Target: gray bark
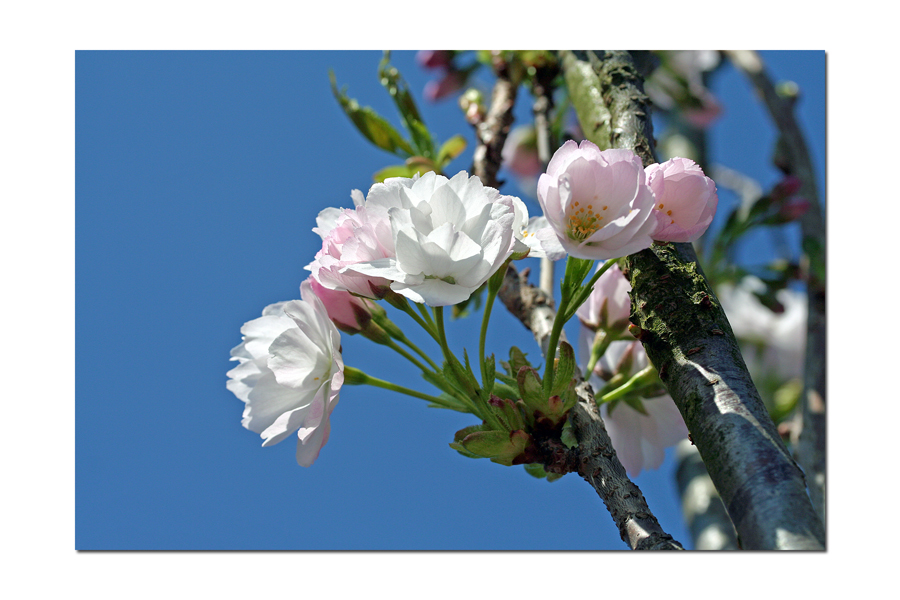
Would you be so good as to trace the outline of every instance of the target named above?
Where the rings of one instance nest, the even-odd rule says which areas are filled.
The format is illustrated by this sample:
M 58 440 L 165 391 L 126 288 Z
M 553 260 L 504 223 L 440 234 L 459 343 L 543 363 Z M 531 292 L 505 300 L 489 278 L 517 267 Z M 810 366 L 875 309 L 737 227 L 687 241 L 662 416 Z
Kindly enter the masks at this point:
M 783 549 L 820 550 L 824 548 L 824 529 L 807 495 L 803 475 L 784 446 L 752 382 L 727 318 L 705 279 L 691 244 L 661 244 L 627 257 L 627 268 L 632 287 L 632 322 L 641 328 L 640 338 L 649 357 L 679 409 L 739 535 L 741 547 L 748 549 Z M 643 92 L 642 82 L 627 52 L 606 52 L 590 58 L 600 81 L 602 97 L 611 115 L 611 146 L 634 150 L 647 165 L 656 163 L 649 113 L 649 102 Z

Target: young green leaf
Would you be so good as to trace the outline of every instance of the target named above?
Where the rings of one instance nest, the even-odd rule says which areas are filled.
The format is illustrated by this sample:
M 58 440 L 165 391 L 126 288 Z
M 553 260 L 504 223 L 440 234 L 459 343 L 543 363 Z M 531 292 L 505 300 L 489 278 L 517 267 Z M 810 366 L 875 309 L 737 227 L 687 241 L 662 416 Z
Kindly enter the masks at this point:
M 357 101 L 348 97 L 344 91 L 338 90 L 335 77 L 333 72 L 329 72 L 333 94 L 345 112 L 359 131 L 371 142 L 378 147 L 399 156 L 405 157 L 416 154 L 412 147 L 390 123 L 369 107 L 360 107 Z
M 427 158 L 434 158 L 435 154 L 433 138 L 421 118 L 408 86 L 397 69 L 389 64 L 390 53 L 386 51 L 378 69 L 378 74 L 381 83 L 390 94 L 401 115 L 401 122 L 410 134 L 412 141 L 417 153 Z

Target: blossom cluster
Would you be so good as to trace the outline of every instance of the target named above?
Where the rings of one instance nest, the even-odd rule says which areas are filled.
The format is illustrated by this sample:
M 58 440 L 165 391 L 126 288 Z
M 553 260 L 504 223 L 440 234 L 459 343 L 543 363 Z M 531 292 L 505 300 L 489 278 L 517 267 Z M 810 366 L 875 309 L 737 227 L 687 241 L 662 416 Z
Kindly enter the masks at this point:
M 242 425 L 263 437 L 265 447 L 298 433 L 297 462 L 309 467 L 329 438 L 331 415 L 345 377 L 339 331 L 370 336 L 381 330 L 373 316 L 377 300 L 403 298 L 432 307 L 455 305 L 466 300 L 511 260 L 529 256 L 558 260 L 567 254 L 582 259 L 612 259 L 645 249 L 654 241 L 694 241 L 708 228 L 717 204 L 716 187 L 691 160 L 677 159 L 644 168 L 639 157 L 627 150 L 600 150 L 593 143 L 568 141 L 557 151 L 536 185 L 543 216 L 530 218 L 523 200 L 484 185 L 479 178 L 461 171 L 451 179 L 431 171 L 411 178 L 390 178 L 371 187 L 366 194 L 352 190 L 353 208 L 327 208 L 319 213 L 314 231 L 322 238 L 322 246 L 308 266 L 309 278 L 300 286 L 301 299 L 272 305 L 242 327 L 243 342 L 231 351 L 238 365 L 228 372 L 228 388 L 245 403 Z M 594 329 L 624 329 L 628 316 L 627 283 L 619 271 L 611 271 L 595 286 L 606 298 L 590 298 L 578 315 Z M 659 453 L 642 442 L 623 454 L 630 471 L 658 461 Z M 628 417 L 646 432 L 653 428 L 624 408 L 612 411 L 609 418 Z M 647 402 L 649 414 L 669 414 L 670 400 Z M 630 449 L 642 438 L 623 434 Z M 640 344 L 624 351 L 629 357 L 641 354 Z M 669 437 L 656 435 L 656 442 L 667 442 Z M 635 366 L 644 359 L 628 359 Z
M 538 199 L 546 217 L 559 241 L 568 254 L 579 258 L 604 260 L 621 257 L 648 248 L 653 241 L 676 242 L 693 242 L 704 233 L 712 221 L 718 201 L 715 185 L 692 160 L 681 158 L 674 158 L 664 163 L 644 167 L 640 158 L 629 150 L 611 149 L 602 151 L 587 139 L 579 144 L 570 140 L 557 150 L 538 182 Z

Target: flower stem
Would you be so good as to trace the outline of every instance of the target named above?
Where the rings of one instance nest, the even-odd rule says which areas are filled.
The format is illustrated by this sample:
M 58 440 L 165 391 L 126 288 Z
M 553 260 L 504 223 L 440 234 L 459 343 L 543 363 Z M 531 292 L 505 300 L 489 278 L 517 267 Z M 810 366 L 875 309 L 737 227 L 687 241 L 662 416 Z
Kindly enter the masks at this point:
M 344 370 L 346 379 L 353 382 L 354 385 L 368 385 L 397 392 L 444 406 L 448 405 L 443 399 L 416 391 L 390 382 L 373 377 L 353 367 L 345 366 Z
M 487 329 L 494 301 L 500 288 L 493 289 L 493 286 L 489 286 L 483 316 L 479 341 L 479 358 L 481 367 L 482 387 L 487 390 L 491 390 L 494 382 L 488 380 L 485 351 Z M 504 265 L 504 272 L 507 266 Z
M 628 381 L 598 399 L 598 404 L 614 401 L 632 392 L 635 392 L 654 383 L 658 378 L 654 367 L 648 365 L 629 379 Z
M 599 359 L 605 352 L 611 343 L 614 336 L 609 335 L 604 329 L 597 329 L 591 351 L 591 355 L 585 370 L 585 377 L 589 377 Z
M 427 321 L 414 311 L 407 301 L 401 305 L 394 304 L 402 310 L 421 326 L 431 337 L 440 344 L 440 340 L 435 330 L 435 327 L 429 316 L 425 313 L 429 320 Z
M 449 348 L 445 332 L 442 306 L 433 307 L 436 328 L 445 357 L 461 389 L 469 389 L 472 396 L 470 403 L 474 405 L 472 412 L 494 428 L 499 430 L 504 429 L 489 407 L 486 399 L 478 387 L 473 375 L 462 371 L 462 367 Z
M 399 354 L 411 362 L 421 370 L 424 372 L 433 372 L 424 365 L 412 355 L 392 340 L 390 340 L 384 345 L 386 345 Z M 433 369 L 436 373 L 437 368 Z
M 440 369 L 436 363 L 414 343 L 404 336 L 398 340 L 404 344 L 415 352 L 427 362 L 434 372 L 440 372 Z

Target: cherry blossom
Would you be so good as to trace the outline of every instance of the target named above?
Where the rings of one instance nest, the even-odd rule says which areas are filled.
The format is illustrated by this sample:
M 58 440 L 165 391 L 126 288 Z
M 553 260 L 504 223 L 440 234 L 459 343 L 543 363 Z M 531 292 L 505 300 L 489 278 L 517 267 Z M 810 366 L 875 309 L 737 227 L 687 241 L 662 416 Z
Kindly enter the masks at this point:
M 587 259 L 606 259 L 617 258 L 648 248 L 652 242 L 651 234 L 657 223 L 652 217 L 653 193 L 646 184 L 646 178 L 640 158 L 629 150 L 615 149 L 600 151 L 596 145 L 586 140 L 579 145 L 570 140 L 557 150 L 538 182 L 538 199 L 546 217 L 563 247 L 571 256 Z
M 651 165 L 646 168 L 648 184 L 653 191 L 656 202 L 652 211 L 658 226 L 652 236 L 654 240 L 674 242 L 693 242 L 704 233 L 712 221 L 716 211 L 718 200 L 715 183 L 703 173 L 702 169 L 694 162 L 685 158 L 673 158 L 664 163 Z
M 243 341 L 231 351 L 232 359 L 240 363 L 228 372 L 227 388 L 245 403 L 242 426 L 261 435 L 264 447 L 274 445 L 296 432 L 298 437 L 296 458 L 299 465 L 309 467 L 316 459 L 330 434 L 330 415 L 337 403 L 339 392 L 344 380 L 344 366 L 340 350 L 340 337 L 321 300 L 313 293 L 309 280 L 300 286 L 302 299 L 268 305 L 260 317 L 245 323 L 241 329 Z

